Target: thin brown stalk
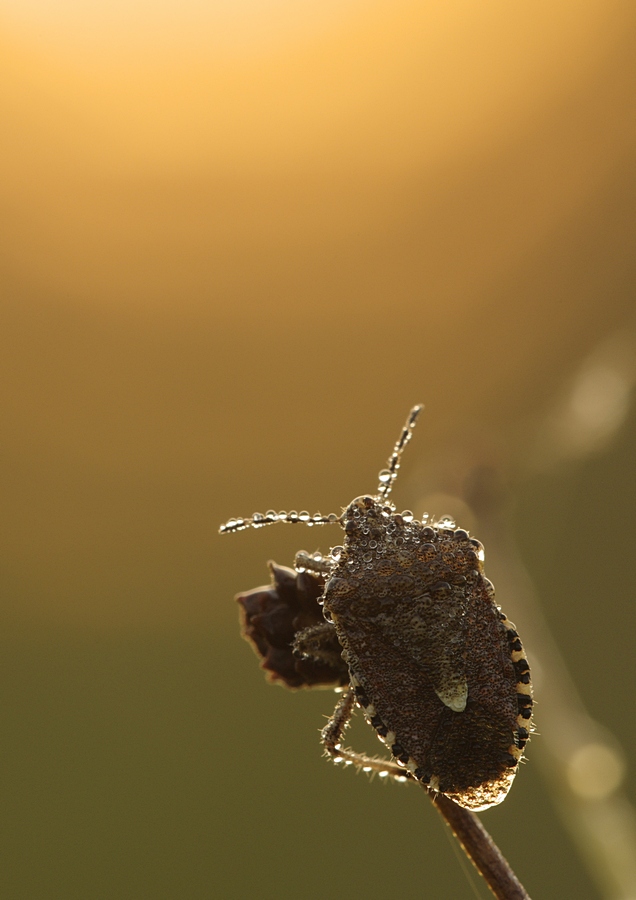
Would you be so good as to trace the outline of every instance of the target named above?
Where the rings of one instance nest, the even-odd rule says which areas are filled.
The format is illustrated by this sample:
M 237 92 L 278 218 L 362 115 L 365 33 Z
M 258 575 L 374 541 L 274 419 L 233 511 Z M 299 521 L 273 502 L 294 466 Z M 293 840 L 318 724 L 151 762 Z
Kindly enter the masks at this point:
M 459 806 L 448 798 L 441 794 L 431 795 L 431 800 L 452 830 L 466 854 L 485 880 L 490 890 L 498 900 L 530 900 L 529 895 L 519 881 L 505 858 L 477 816 L 468 810 Z

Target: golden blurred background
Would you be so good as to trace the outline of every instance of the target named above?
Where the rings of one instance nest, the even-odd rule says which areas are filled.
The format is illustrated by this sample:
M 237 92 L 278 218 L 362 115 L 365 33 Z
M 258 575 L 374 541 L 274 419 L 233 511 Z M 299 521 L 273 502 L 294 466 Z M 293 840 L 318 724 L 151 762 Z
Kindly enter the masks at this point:
M 422 792 L 335 771 L 321 759 L 317 732 L 334 703 L 330 692 L 291 694 L 267 685 L 238 633 L 233 595 L 267 581 L 266 559 L 290 565 L 295 551 L 337 544 L 337 532 L 277 528 L 220 538 L 216 527 L 231 516 L 272 508 L 337 511 L 354 496 L 371 491 L 410 406 L 427 405 L 396 487 L 395 501 L 421 512 L 456 513 L 489 544 L 500 601 L 525 635 L 539 677 L 538 730 L 525 766 L 506 803 L 483 817 L 533 897 L 627 898 L 636 896 L 636 875 L 629 870 L 636 730 L 631 712 L 636 416 L 630 402 L 636 374 L 635 166 L 636 7 L 625 0 L 391 2 L 250 0 L 211 4 L 2 0 L 0 10 L 2 509 L 2 856 L 7 898 L 39 898 L 318 898 L 328 891 L 357 899 L 486 896 L 483 884 L 470 884 Z M 610 854 L 626 841 L 622 861 L 609 865 L 592 839 L 574 831 L 591 802 Z M 565 718 L 575 706 L 578 725 L 600 730 L 576 752 L 582 729 Z M 568 668 L 551 647 L 547 621 Z

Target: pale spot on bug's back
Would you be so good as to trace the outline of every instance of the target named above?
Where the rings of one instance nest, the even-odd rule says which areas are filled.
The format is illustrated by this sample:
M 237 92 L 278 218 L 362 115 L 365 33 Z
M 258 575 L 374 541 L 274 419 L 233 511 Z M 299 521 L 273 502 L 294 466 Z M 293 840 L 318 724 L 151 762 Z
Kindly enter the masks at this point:
M 440 700 L 448 707 L 455 712 L 463 712 L 466 707 L 468 695 L 468 686 L 466 680 L 462 680 L 435 691 Z

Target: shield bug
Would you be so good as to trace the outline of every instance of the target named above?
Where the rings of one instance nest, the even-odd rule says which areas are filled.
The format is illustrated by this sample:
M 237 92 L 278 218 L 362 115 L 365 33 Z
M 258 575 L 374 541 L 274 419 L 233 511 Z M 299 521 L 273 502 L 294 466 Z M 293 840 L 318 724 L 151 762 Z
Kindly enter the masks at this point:
M 332 547 L 326 556 L 299 551 L 293 570 L 270 563 L 273 584 L 236 596 L 242 610 L 244 634 L 252 643 L 270 677 L 292 687 L 331 685 L 343 692 L 322 735 L 323 745 L 333 760 L 404 781 L 413 780 L 471 810 L 483 810 L 502 801 L 509 790 L 530 735 L 533 700 L 529 669 L 518 633 L 495 602 L 493 584 L 483 575 L 484 546 L 449 519 L 417 521 L 409 510 L 398 513 L 389 496 L 421 406 L 415 406 L 411 412 L 373 494 L 355 498 L 339 516 L 273 511 L 228 521 L 219 531 L 225 533 L 282 522 L 312 526 L 338 524 L 344 531 L 343 545 Z M 342 737 L 357 704 L 392 754 L 392 760 L 369 757 L 343 747 Z

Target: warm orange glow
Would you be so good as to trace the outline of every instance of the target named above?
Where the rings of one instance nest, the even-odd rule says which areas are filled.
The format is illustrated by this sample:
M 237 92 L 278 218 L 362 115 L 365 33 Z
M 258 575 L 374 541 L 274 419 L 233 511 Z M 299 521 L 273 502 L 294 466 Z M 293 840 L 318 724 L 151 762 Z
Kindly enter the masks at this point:
M 55 17 L 5 13 L 0 56 L 3 296 L 2 365 L 7 374 L 4 419 L 11 467 L 22 472 L 31 500 L 24 505 L 16 474 L 10 542 L 20 567 L 31 560 L 47 585 L 62 548 L 86 547 L 79 564 L 90 584 L 89 550 L 108 525 L 115 560 L 121 511 L 92 510 L 78 471 L 90 472 L 101 499 L 142 477 L 156 484 L 189 477 L 219 497 L 247 487 L 261 465 L 275 480 L 291 474 L 271 424 L 308 407 L 337 434 L 346 434 L 352 417 L 377 419 L 385 405 L 401 410 L 421 398 L 431 407 L 432 440 L 468 455 L 496 444 L 503 459 L 512 459 L 523 417 L 543 403 L 598 339 L 620 326 L 632 304 L 623 273 L 634 251 L 624 222 L 633 179 L 628 165 L 633 139 L 634 4 L 612 0 L 539 2 L 352 3 L 276 5 L 240 24 L 240 16 L 163 6 L 150 21 L 141 7 L 85 7 L 74 25 L 68 8 Z M 62 587 L 55 597 L 34 589 L 32 603 L 54 617 L 63 606 L 71 618 L 143 620 L 150 602 L 100 601 Z M 300 469 L 329 464 L 314 435 L 313 417 L 299 416 L 290 453 Z M 74 505 L 56 519 L 60 497 L 42 498 L 27 473 L 51 467 L 66 478 Z M 141 516 L 134 502 L 126 547 L 161 520 L 161 512 Z M 199 512 L 207 527 L 245 509 L 226 505 Z M 177 610 L 168 597 L 161 617 L 200 617 L 202 600 Z M 444 484 L 429 484 L 420 493 L 445 491 Z M 268 435 L 255 448 L 253 434 Z
M 121 49 L 131 38 L 129 31 L 117 31 L 117 18 L 79 46 L 70 27 L 65 34 L 43 28 L 31 43 L 24 24 L 18 38 L 5 37 L 0 74 L 4 104 L 2 168 L 8 176 L 7 197 L 18 213 L 9 230 L 7 251 L 12 264 L 37 270 L 38 276 L 81 303 L 206 310 L 211 300 L 177 286 L 203 276 L 212 258 L 223 273 L 228 253 L 240 243 L 247 253 L 295 254 L 297 243 L 354 241 L 390 230 L 422 208 L 458 203 L 457 192 L 490 158 L 513 154 L 541 120 L 561 119 L 561 108 L 603 66 L 632 10 L 625 3 L 539 3 L 533 7 L 457 2 L 442 4 L 376 4 L 370 9 L 351 5 L 340 19 L 332 10 L 315 34 L 302 21 L 280 29 L 264 28 L 260 45 L 252 28 L 242 46 L 236 31 L 221 30 L 222 44 L 212 15 L 197 32 L 189 18 L 157 26 L 132 54 Z M 478 200 L 479 209 L 461 214 L 471 233 L 478 221 L 479 236 L 459 235 L 464 261 L 461 267 L 440 248 L 444 279 L 450 262 L 466 296 L 464 279 L 493 274 L 502 259 L 523 253 L 594 190 L 621 153 L 621 122 L 615 122 L 584 147 L 575 126 L 548 146 L 537 147 L 522 176 L 514 179 L 514 196 Z M 603 99 L 606 117 L 619 119 L 629 86 L 618 84 Z M 431 221 L 427 240 L 436 241 L 438 222 Z M 160 262 L 154 249 L 168 247 Z M 485 245 L 498 248 L 494 260 Z
M 2 664 L 2 898 L 176 898 L 462 897 L 487 888 L 468 885 L 422 792 L 355 778 L 321 762 L 317 731 L 334 702 L 323 692 L 289 695 L 265 684 L 253 654 L 239 637 L 234 595 L 268 581 L 267 559 L 290 565 L 299 550 L 324 552 L 343 540 L 339 527 L 276 526 L 219 536 L 220 523 L 268 509 L 336 513 L 356 496 L 372 491 L 411 406 L 426 404 L 392 494 L 399 508 L 450 516 L 482 541 L 497 600 L 520 628 L 537 689 L 537 729 L 518 788 L 487 824 L 532 897 L 636 896 L 629 754 L 588 716 L 578 696 L 628 750 L 636 743 L 628 696 L 634 652 L 636 186 L 636 2 L 621 0 L 0 0 L 0 660 Z M 565 818 L 586 829 L 578 858 L 549 809 L 554 797 L 570 798 Z M 572 674 L 571 686 L 538 615 L 525 565 Z M 360 721 L 349 746 L 376 754 L 375 737 Z M 542 759 L 549 762 L 550 789 L 537 780 Z M 584 866 L 604 869 L 595 887 Z

